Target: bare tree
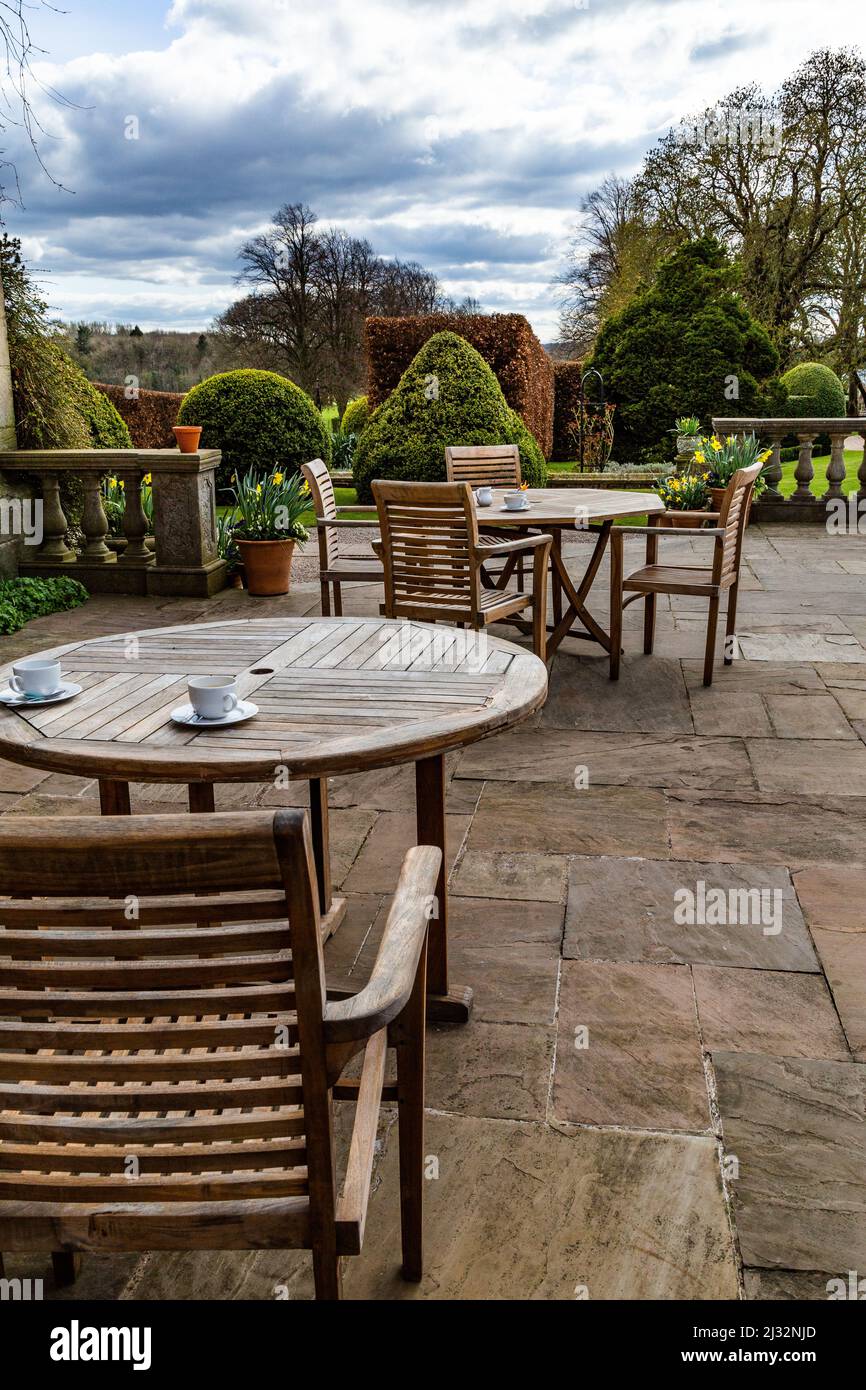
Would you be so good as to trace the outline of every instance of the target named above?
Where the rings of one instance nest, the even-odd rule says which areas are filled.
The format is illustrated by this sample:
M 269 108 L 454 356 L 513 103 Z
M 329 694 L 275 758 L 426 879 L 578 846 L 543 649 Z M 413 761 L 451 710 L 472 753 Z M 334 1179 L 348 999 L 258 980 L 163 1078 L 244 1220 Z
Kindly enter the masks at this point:
M 318 390 L 342 406 L 364 380 L 363 325 L 368 314 L 395 316 L 431 312 L 443 303 L 438 279 L 418 263 L 380 258 L 368 242 L 336 227 L 322 228 L 313 210 L 300 203 L 280 207 L 267 231 L 245 243 L 239 252 L 243 268 L 238 279 L 254 290 L 234 304 L 216 321 L 222 344 L 254 365 L 283 369 L 311 395 Z
M 63 187 L 53 177 L 43 161 L 39 143 L 45 133 L 32 104 L 30 92 L 34 87 L 63 106 L 74 105 L 53 88 L 45 85 L 33 71 L 33 61 L 46 51 L 35 45 L 27 13 L 40 9 L 60 12 L 46 0 L 1 0 L 0 5 L 0 51 L 5 48 L 5 62 L 0 80 L 0 136 L 4 135 L 10 126 L 23 128 L 41 170 L 58 187 Z M 15 190 L 13 201 L 21 201 L 16 165 L 0 152 L 0 170 L 10 171 Z M 0 204 L 10 199 L 4 184 L 0 184 Z
M 643 281 L 649 280 L 669 239 L 656 220 L 649 215 L 645 200 L 636 181 L 611 175 L 582 201 L 580 219 L 572 238 L 566 267 L 558 281 L 563 290 L 560 337 L 578 357 L 590 346 L 603 319 L 623 306 Z

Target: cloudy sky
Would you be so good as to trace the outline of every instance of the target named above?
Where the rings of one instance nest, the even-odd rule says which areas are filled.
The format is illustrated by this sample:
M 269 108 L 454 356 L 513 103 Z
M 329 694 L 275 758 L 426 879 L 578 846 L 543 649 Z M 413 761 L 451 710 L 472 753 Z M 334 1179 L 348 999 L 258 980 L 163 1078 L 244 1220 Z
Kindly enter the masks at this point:
M 144 327 L 202 328 L 236 296 L 237 247 L 283 202 L 306 201 L 327 221 L 368 237 L 379 253 L 418 260 L 436 271 L 451 294 L 474 294 L 488 311 L 522 311 L 545 340 L 556 335 L 556 291 L 551 287 L 581 196 L 608 173 L 630 174 L 659 135 L 685 113 L 702 110 L 740 83 L 758 79 L 771 91 L 814 47 L 866 39 L 866 9 L 861 0 L 483 0 L 149 0 L 55 0 L 63 14 L 30 0 L 33 38 L 44 51 L 37 75 L 72 103 L 62 107 L 40 97 L 43 157 L 61 190 L 42 175 L 16 129 L 8 126 L 0 144 L 18 164 L 23 207 L 5 205 L 5 222 L 45 278 L 53 308 L 61 317 L 137 321 Z

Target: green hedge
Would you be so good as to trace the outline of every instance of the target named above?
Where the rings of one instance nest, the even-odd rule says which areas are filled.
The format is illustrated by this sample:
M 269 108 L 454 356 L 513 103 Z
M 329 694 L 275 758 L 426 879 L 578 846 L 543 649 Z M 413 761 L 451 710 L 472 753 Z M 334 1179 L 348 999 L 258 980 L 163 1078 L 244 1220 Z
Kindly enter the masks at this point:
M 452 332 L 441 332 L 428 339 L 404 373 L 394 391 L 372 415 L 356 446 L 353 471 L 359 504 L 368 504 L 372 499 L 371 482 L 375 479 L 445 481 L 445 450 L 447 445 L 518 444 L 524 480 L 537 487 L 546 485 L 546 463 L 537 441 L 506 401 L 493 370 L 467 341 Z
M 359 436 L 368 422 L 369 416 L 368 396 L 362 395 L 349 402 L 346 407 L 341 422 L 341 434 L 348 434 L 353 433 Z
M 53 578 L 15 578 L 0 582 L 0 634 L 8 635 L 17 631 L 32 619 L 76 607 L 84 603 L 90 595 L 79 581 L 62 576 Z
M 250 470 L 269 471 L 278 468 L 286 472 L 297 471 L 302 464 L 318 456 L 328 463 L 331 457 L 330 433 L 310 397 L 288 379 L 273 372 L 254 369 L 242 369 L 215 375 L 198 384 L 185 396 L 178 414 L 179 425 L 202 425 L 201 447 L 221 449 L 223 456 L 217 479 L 219 486 L 227 487 L 233 474 Z

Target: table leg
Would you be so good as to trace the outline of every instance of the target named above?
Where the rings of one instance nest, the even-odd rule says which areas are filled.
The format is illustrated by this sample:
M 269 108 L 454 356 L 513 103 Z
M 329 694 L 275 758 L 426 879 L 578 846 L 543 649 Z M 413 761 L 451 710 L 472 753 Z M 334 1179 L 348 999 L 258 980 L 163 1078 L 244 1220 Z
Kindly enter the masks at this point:
M 562 559 L 562 534 L 561 529 L 552 528 L 550 532 L 552 536 L 550 575 L 551 579 L 552 613 L 554 628 L 558 627 L 561 622 L 563 614 L 563 587 L 561 577 L 561 572 L 564 567 Z
M 328 784 L 326 777 L 309 780 L 310 816 L 311 837 L 319 891 L 322 938 L 326 939 L 335 932 L 345 916 L 346 903 L 344 898 L 334 898 L 332 892 L 329 829 Z
M 100 778 L 98 782 L 99 788 L 101 814 L 105 816 L 120 815 L 131 815 L 129 782 Z
M 553 568 L 569 602 L 568 610 L 556 624 L 547 645 L 548 659 L 556 651 L 564 638 L 570 634 L 575 619 L 579 619 L 586 631 L 585 636 L 599 643 L 606 652 L 610 650 L 610 637 L 586 609 L 585 601 L 600 566 L 609 537 L 612 522 L 606 520 L 599 529 L 599 534 L 589 563 L 578 587 L 573 585 L 562 557 L 562 552 L 554 547 L 551 552 Z M 578 637 L 585 634 L 576 633 Z
M 430 922 L 428 942 L 427 1020 L 441 1022 L 466 1022 L 472 1008 L 472 990 L 468 988 L 448 988 L 447 929 L 448 919 L 444 756 L 440 754 L 416 761 L 416 810 L 418 843 L 436 845 L 442 850 L 442 863 L 436 889 L 436 901 Z

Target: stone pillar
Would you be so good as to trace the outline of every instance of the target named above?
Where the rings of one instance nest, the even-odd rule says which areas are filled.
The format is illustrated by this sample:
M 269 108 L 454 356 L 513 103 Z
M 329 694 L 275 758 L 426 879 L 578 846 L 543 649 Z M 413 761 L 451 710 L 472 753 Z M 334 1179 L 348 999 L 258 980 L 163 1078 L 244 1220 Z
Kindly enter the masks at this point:
M 834 498 L 839 498 L 843 496 L 843 486 L 846 476 L 846 469 L 844 455 L 844 446 L 846 434 L 835 433 L 831 434 L 831 453 L 827 468 L 827 477 L 828 487 L 821 500 L 825 502 Z
M 761 502 L 767 502 L 782 503 L 784 499 L 779 489 L 779 483 L 783 475 L 783 471 L 781 459 L 781 448 L 784 435 L 774 433 L 771 437 L 771 457 L 763 471 L 763 476 L 767 485 L 766 490 L 762 496 Z
M 218 556 L 216 521 L 216 469 L 222 459 L 219 450 L 204 450 L 194 454 L 183 454 L 176 450 L 136 451 L 140 460 L 150 460 L 154 507 L 154 528 L 156 539 L 156 562 L 147 572 L 147 591 L 152 594 L 209 597 L 224 586 L 227 566 Z
M 109 528 L 102 501 L 99 474 L 85 471 L 82 475 L 84 495 L 83 511 L 81 524 L 84 535 L 84 546 L 81 556 L 82 562 L 92 564 L 115 564 L 118 556 L 105 544 Z

